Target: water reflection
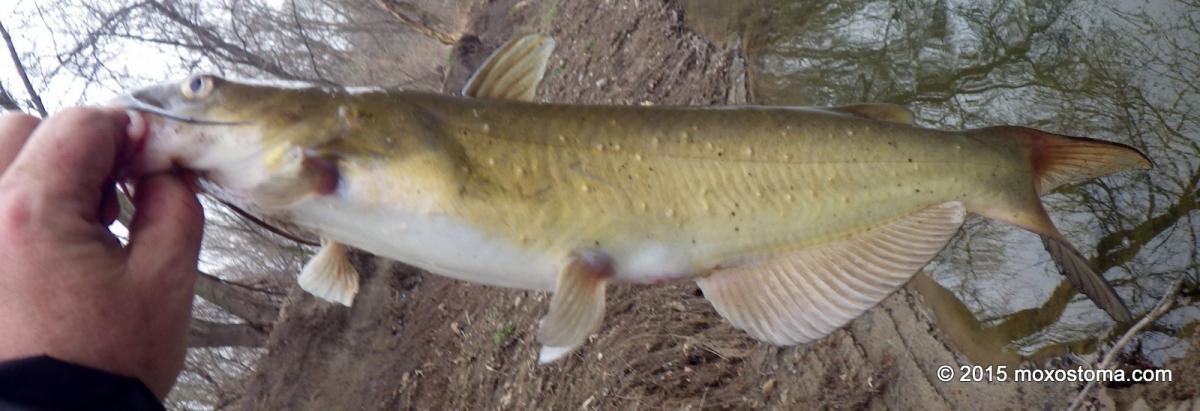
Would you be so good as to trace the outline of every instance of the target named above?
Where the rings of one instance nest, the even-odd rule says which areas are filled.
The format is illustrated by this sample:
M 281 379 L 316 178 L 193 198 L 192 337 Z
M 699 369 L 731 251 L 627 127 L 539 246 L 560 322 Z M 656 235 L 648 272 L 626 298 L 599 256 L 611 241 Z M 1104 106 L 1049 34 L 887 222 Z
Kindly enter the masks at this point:
M 1176 1 L 1114 3 L 1101 1 L 984 2 L 936 0 L 822 2 L 769 0 L 734 2 L 684 0 L 690 25 L 718 41 L 742 41 L 751 61 L 755 102 L 779 105 L 828 105 L 870 101 L 898 103 L 913 108 L 922 127 L 957 129 L 1003 124 L 1025 125 L 1065 134 L 1090 136 L 1133 145 L 1149 155 L 1157 166 L 1152 172 L 1133 172 L 1059 190 L 1044 199 L 1057 225 L 1113 283 L 1137 316 L 1150 310 L 1174 280 L 1187 275 L 1193 295 L 1200 275 L 1197 233 L 1200 229 L 1200 115 L 1200 31 L 1200 8 Z M 1107 316 L 1065 282 L 1034 235 L 1012 227 L 976 218 L 968 221 L 963 233 L 912 283 L 936 313 L 940 326 L 960 351 L 978 363 L 1012 363 L 1095 349 L 1097 338 L 1115 330 Z M 1193 302 L 1179 305 L 1140 338 L 1139 354 L 1156 364 L 1187 351 L 1186 341 L 1200 318 L 1200 306 Z

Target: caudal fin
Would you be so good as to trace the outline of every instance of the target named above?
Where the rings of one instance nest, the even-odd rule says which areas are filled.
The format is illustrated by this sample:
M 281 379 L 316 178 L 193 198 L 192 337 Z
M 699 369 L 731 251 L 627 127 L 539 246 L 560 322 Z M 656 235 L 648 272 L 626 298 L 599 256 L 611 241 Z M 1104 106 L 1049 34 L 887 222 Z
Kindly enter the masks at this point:
M 1117 293 L 1105 279 L 1089 265 L 1088 260 L 1059 233 L 1049 218 L 1037 196 L 1066 184 L 1075 183 L 1125 170 L 1150 168 L 1153 164 L 1145 155 L 1133 148 L 1123 144 L 1087 138 L 1059 135 L 1023 127 L 1005 126 L 985 129 L 988 134 L 1005 139 L 1021 141 L 1030 146 L 1034 172 L 1033 181 L 1036 192 L 1013 196 L 1014 203 L 991 207 L 981 207 L 973 211 L 1020 226 L 1040 235 L 1046 248 L 1062 273 L 1073 285 L 1118 322 L 1130 321 L 1132 316 Z
M 1080 182 L 1121 171 L 1135 169 L 1149 169 L 1153 164 L 1144 154 L 1132 147 L 1118 143 L 1082 137 L 1065 136 L 1022 127 L 1007 126 L 991 128 L 999 133 L 1028 138 L 1033 148 L 1033 158 L 1038 194 L 1043 194 L 1063 185 Z
M 1052 257 L 1061 273 L 1066 276 L 1075 288 L 1081 291 L 1099 307 L 1105 311 L 1116 321 L 1120 323 L 1132 321 L 1132 315 L 1119 296 L 1109 283 L 1089 265 L 1087 259 L 1069 243 L 1059 238 L 1042 235 L 1043 244 Z

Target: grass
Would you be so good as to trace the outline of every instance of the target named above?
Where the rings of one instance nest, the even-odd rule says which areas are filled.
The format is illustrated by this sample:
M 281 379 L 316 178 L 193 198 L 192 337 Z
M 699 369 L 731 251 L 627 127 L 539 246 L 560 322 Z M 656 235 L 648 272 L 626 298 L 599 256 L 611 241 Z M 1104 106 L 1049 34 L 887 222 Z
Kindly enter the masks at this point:
M 556 17 L 558 12 L 560 0 L 551 0 L 548 6 L 543 6 L 544 10 L 545 10 L 541 16 L 539 23 L 540 31 L 543 33 L 548 33 L 553 21 Z
M 493 335 L 493 342 L 498 346 L 504 346 L 512 337 L 515 332 L 515 325 L 511 322 L 506 322 L 504 326 Z
M 543 80 L 550 80 L 560 76 L 565 66 L 565 60 L 552 69 L 546 76 Z

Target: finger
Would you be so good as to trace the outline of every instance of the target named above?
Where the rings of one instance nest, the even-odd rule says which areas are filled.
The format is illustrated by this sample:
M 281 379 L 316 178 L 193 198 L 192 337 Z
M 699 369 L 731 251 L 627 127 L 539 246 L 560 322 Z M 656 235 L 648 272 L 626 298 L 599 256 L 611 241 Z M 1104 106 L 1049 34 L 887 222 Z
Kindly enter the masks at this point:
M 88 219 L 94 219 L 101 197 L 103 184 L 110 179 L 118 154 L 124 155 L 128 117 L 124 112 L 111 109 L 72 108 L 55 115 L 40 124 L 12 163 L 4 178 L 20 180 L 25 188 L 41 195 L 65 210 L 76 212 Z
M 163 291 L 174 290 L 191 283 L 195 274 L 202 235 L 203 212 L 194 194 L 187 188 L 179 177 L 171 174 L 158 174 L 141 179 L 136 186 L 134 200 L 136 210 L 131 224 L 128 251 L 130 268 L 134 276 L 140 276 L 139 280 L 153 284 L 152 288 Z
M 0 175 L 6 170 L 23 146 L 40 121 L 37 117 L 18 112 L 8 112 L 0 116 Z
M 136 183 L 134 197 L 135 213 L 131 222 L 128 253 L 131 282 L 137 293 L 156 307 L 150 328 L 159 331 L 156 339 L 173 363 L 161 363 L 142 378 L 151 390 L 161 398 L 169 391 L 182 367 L 186 349 L 187 330 L 191 314 L 193 291 L 201 242 L 203 213 L 200 205 L 195 196 L 177 175 L 158 174 L 143 178 Z

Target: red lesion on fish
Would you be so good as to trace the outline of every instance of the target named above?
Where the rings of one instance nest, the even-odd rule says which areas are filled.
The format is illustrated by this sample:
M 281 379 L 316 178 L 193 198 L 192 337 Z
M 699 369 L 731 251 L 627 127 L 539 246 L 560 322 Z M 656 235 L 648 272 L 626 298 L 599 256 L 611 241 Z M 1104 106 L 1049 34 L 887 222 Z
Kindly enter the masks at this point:
M 340 180 L 340 173 L 336 161 L 326 158 L 320 157 L 306 156 L 304 160 L 303 167 L 308 170 L 316 172 L 316 179 L 314 182 L 314 189 L 317 194 L 322 195 L 326 195 L 334 193 L 338 188 Z

